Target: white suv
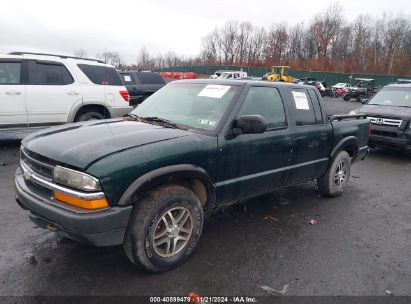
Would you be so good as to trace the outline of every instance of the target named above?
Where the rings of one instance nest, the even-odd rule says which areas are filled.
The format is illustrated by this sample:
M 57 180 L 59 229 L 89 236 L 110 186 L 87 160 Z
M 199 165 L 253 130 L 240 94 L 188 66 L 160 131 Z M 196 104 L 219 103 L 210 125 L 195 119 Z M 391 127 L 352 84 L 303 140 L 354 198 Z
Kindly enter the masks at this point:
M 24 130 L 72 122 L 115 117 L 125 115 L 133 109 L 129 104 L 129 96 L 127 90 L 124 86 L 120 77 L 115 69 L 101 61 L 58 55 L 32 53 L 14 52 L 6 55 L 0 54 L 0 130 Z

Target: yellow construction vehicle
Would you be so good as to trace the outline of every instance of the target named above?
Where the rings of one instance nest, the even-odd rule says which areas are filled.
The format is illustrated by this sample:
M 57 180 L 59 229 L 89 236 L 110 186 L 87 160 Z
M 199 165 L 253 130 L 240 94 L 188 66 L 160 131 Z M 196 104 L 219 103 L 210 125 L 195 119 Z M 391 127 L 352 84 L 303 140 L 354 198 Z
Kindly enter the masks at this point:
M 272 66 L 270 72 L 264 75 L 263 78 L 264 80 L 275 81 L 290 82 L 294 82 L 295 79 L 296 78 L 290 75 L 291 70 L 290 66 Z

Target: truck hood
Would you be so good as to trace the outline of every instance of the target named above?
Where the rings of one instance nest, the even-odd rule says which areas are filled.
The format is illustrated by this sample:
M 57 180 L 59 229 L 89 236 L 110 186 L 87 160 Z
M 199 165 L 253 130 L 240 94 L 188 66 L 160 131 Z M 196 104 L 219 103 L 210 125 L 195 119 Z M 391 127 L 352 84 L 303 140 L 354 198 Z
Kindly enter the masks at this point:
M 183 130 L 167 128 L 135 121 L 125 121 L 122 119 L 110 119 L 112 120 L 78 123 L 50 128 L 36 132 L 28 136 L 22 141 L 22 145 L 29 150 L 57 162 L 85 170 L 91 164 L 97 160 L 117 152 L 131 148 L 191 135 L 192 133 Z
M 370 105 L 366 104 L 359 109 L 358 113 L 363 113 L 367 115 L 368 116 L 373 116 L 391 118 L 395 119 L 396 118 L 404 120 L 405 119 L 407 120 L 411 119 L 411 108 L 404 107 L 388 106 Z

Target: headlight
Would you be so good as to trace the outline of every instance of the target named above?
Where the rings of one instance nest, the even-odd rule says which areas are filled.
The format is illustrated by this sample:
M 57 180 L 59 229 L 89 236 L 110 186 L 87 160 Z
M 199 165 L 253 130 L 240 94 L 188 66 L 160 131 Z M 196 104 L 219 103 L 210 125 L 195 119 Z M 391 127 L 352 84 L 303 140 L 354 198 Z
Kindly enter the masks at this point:
M 102 190 L 99 181 L 95 178 L 85 173 L 80 172 L 59 166 L 55 166 L 53 172 L 53 178 L 55 182 L 63 185 L 85 191 L 97 191 Z

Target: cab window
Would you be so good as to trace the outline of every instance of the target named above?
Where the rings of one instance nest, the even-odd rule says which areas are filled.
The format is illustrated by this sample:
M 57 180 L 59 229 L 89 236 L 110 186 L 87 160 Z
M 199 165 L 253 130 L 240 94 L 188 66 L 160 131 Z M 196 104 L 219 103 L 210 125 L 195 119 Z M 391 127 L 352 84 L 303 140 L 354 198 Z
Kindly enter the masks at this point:
M 251 87 L 240 110 L 239 115 L 258 115 L 263 116 L 267 123 L 267 129 L 271 129 L 280 128 L 286 126 L 286 121 L 284 109 L 282 100 L 280 94 L 276 88 L 264 87 Z
M 316 124 L 322 124 L 324 123 L 321 109 L 320 102 L 318 96 L 314 91 L 315 90 L 309 90 L 309 94 L 312 102 L 315 114 L 316 120 Z
M 15 84 L 20 84 L 21 70 L 21 63 L 19 62 L 0 62 L 0 85 Z
M 292 89 L 291 93 L 294 103 L 293 102 L 295 116 L 296 120 L 296 125 L 299 126 L 316 125 L 316 117 L 313 105 L 310 97 L 308 93 L 305 89 Z
M 73 83 L 74 81 L 71 75 L 64 65 L 57 63 L 45 63 L 39 62 L 29 61 L 27 66 L 28 68 L 28 84 L 33 85 L 64 85 Z

